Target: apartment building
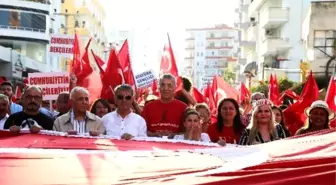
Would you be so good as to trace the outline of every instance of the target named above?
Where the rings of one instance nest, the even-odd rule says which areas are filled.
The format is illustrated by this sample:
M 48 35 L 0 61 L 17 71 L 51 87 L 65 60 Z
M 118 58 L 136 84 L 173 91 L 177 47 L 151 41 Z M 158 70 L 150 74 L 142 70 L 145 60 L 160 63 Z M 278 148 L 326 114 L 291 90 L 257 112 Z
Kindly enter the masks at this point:
M 184 73 L 188 76 L 193 79 L 194 86 L 200 89 L 204 88 L 208 83 L 212 81 L 213 76 L 216 75 L 223 76 L 226 68 L 232 71 L 236 71 L 236 58 L 238 50 L 235 44 L 235 40 L 238 40 L 238 31 L 226 25 L 222 24 L 223 25 L 217 25 L 213 27 L 207 28 L 194 28 L 186 30 L 187 36 L 185 40 L 186 41 L 185 56 L 185 66 Z
M 304 16 L 307 11 L 311 0 L 241 0 L 242 21 L 238 26 L 242 28 L 240 44 L 242 54 L 241 58 L 246 59 L 246 63 L 242 71 L 256 81 L 269 79 L 270 74 L 277 74 L 278 78 L 285 77 L 295 81 L 301 81 L 300 62 L 305 59 L 305 50 L 301 40 L 302 24 Z
M 22 78 L 27 77 L 28 73 L 35 72 L 51 72 L 50 65 L 48 58 L 49 30 L 49 23 L 50 5 L 48 1 L 18 0 L 12 0 L 8 1 L 1 1 L 0 4 L 0 74 L 7 77 L 15 83 L 15 81 L 22 81 Z
M 85 45 L 91 37 L 92 39 L 90 47 L 96 54 L 102 58 L 104 58 L 105 52 L 107 46 L 105 33 L 104 22 L 106 14 L 104 9 L 98 0 L 66 0 L 61 2 L 62 3 L 60 12 L 55 12 L 54 15 L 63 17 L 63 21 L 61 23 L 61 28 L 60 33 L 63 34 L 73 35 L 76 33 L 78 34 L 82 44 Z M 90 60 L 95 70 L 98 70 L 95 64 L 93 57 L 90 54 Z M 69 62 L 66 62 L 67 67 L 69 67 Z
M 332 75 L 336 75 L 336 60 L 331 58 L 336 56 L 336 1 L 313 1 L 310 6 L 303 22 L 302 37 L 303 43 L 305 47 L 306 51 L 306 58 L 309 65 L 310 63 L 310 68 L 313 72 L 317 78 L 323 79 L 327 84 L 328 78 Z

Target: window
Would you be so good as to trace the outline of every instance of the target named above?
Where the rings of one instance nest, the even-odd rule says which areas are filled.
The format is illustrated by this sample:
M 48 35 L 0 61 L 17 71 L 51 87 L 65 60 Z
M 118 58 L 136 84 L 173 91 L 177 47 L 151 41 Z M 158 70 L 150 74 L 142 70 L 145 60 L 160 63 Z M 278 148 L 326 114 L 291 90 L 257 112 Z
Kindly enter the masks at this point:
M 220 50 L 222 51 L 219 51 L 219 55 L 222 56 L 229 56 L 229 51 L 224 50 Z
M 196 56 L 199 56 L 199 52 L 198 53 L 197 51 Z
M 332 56 L 333 54 L 333 47 L 335 42 L 336 44 L 336 30 L 324 30 L 320 31 L 315 31 L 314 34 L 314 38 L 315 58 L 326 58 L 329 56 L 327 55 Z
M 214 50 L 213 52 L 212 50 L 212 56 L 216 55 L 215 54 Z
M 228 42 L 226 41 L 222 41 L 221 43 L 221 47 L 228 47 Z
M 203 52 L 202 53 L 201 51 L 200 56 L 203 56 Z
M 214 38 L 215 37 L 214 33 L 211 33 L 210 36 L 210 38 Z
M 214 42 L 210 42 L 212 43 L 209 43 L 209 47 L 215 47 L 215 43 Z

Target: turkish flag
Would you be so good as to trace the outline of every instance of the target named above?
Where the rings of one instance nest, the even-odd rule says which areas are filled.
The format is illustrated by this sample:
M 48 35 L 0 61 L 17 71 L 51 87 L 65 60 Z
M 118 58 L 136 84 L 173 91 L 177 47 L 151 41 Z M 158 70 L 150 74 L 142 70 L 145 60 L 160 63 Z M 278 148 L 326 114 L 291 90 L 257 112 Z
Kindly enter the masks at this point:
M 243 82 L 241 82 L 239 90 L 240 95 L 239 96 L 239 101 L 240 103 L 249 101 L 251 95 L 249 91 Z
M 164 49 L 164 53 L 161 60 L 160 69 L 160 75 L 162 75 L 166 73 L 170 73 L 171 74 L 177 78 L 179 77 L 178 72 L 178 70 L 175 59 L 169 35 L 168 36 L 168 44 L 165 44 Z
M 215 77 L 214 75 L 212 86 L 212 90 L 214 93 L 215 104 L 218 105 L 218 104 L 221 99 L 228 98 L 232 98 L 236 100 L 240 99 L 239 98 L 240 93 L 234 88 L 227 83 L 220 77 L 216 75 Z
M 197 88 L 193 87 L 192 90 L 192 94 L 195 99 L 197 103 L 204 103 L 205 102 L 205 98 L 203 97 L 202 93 L 199 92 Z
M 278 106 L 282 103 L 279 101 L 280 97 L 279 86 L 277 80 L 276 75 L 270 75 L 270 81 L 268 89 L 269 96 L 268 96 L 270 100 L 271 101 L 272 101 L 274 105 Z
M 136 83 L 135 84 L 134 76 L 131 64 L 130 57 L 128 42 L 128 40 L 126 39 L 121 48 L 118 54 L 118 56 L 120 64 L 123 74 L 123 75 L 125 79 L 125 83 L 130 85 L 134 87 L 135 87 Z
M 89 48 L 92 38 L 88 41 L 88 42 L 85 48 L 85 51 L 82 57 L 82 59 L 80 65 L 81 66 L 80 69 L 81 69 L 79 73 L 76 75 L 77 79 L 77 85 L 79 86 L 83 86 L 83 80 L 93 72 L 93 70 L 90 64 L 88 48 Z
M 105 64 L 105 62 L 98 56 L 92 51 L 94 50 L 91 50 L 91 52 L 98 67 L 100 71 L 100 73 L 103 73 L 105 71 L 103 67 Z
M 102 79 L 103 85 L 107 87 L 110 86 L 114 89 L 117 86 L 125 83 L 124 77 L 122 71 L 117 55 L 115 50 L 113 48 L 110 52 L 109 61 L 108 59 L 107 66 L 105 72 L 101 75 Z
M 74 40 L 73 53 L 73 59 L 71 63 L 70 72 L 74 73 L 77 77 L 78 76 L 81 70 L 81 60 L 80 47 L 78 37 L 76 33 L 75 34 Z
M 319 95 L 319 90 L 315 80 L 313 76 L 312 72 L 310 72 L 309 76 L 304 86 L 304 88 L 301 94 L 299 99 L 295 103 L 290 106 L 283 112 L 285 121 L 286 125 L 287 124 L 290 134 L 293 135 L 295 134 L 297 130 L 303 126 L 306 119 L 304 112 L 305 109 L 310 106 L 313 102 L 317 100 Z
M 336 101 L 335 103 L 336 97 L 336 89 L 335 78 L 333 75 L 330 79 L 330 80 L 327 92 L 325 99 L 326 103 L 328 104 L 329 108 L 335 112 L 336 110 Z M 335 120 L 330 123 L 330 127 L 335 128 L 336 126 L 336 122 Z

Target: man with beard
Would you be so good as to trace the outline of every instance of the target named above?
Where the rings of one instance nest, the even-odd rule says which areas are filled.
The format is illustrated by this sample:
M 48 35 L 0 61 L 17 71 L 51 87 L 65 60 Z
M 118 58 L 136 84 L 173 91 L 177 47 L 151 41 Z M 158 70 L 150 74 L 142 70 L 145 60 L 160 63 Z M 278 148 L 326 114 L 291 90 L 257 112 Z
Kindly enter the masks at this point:
M 23 111 L 15 113 L 9 116 L 9 117 L 6 121 L 4 127 L 4 129 L 8 129 L 12 132 L 18 133 L 22 129 L 28 129 L 33 133 L 37 133 L 42 129 L 48 130 L 52 130 L 53 128 L 53 119 L 46 115 L 40 112 L 40 109 L 42 101 L 42 90 L 40 87 L 36 86 L 28 86 L 24 92 L 22 96 L 22 101 L 24 109 Z
M 4 82 L 2 82 L 0 86 L 0 93 L 6 95 L 8 98 L 10 102 L 9 105 L 10 103 L 10 110 L 9 114 L 13 114 L 17 112 L 21 112 L 22 110 L 22 106 L 13 102 L 12 103 L 13 91 L 13 86 L 10 82 L 6 81 Z

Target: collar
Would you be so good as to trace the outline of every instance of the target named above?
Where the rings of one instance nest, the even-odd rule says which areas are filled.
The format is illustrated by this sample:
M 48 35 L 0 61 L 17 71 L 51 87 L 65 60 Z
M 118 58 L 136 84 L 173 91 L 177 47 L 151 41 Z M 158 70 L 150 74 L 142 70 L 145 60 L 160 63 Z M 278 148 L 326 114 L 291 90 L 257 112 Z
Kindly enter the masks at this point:
M 0 120 L 6 119 L 10 116 L 7 114 L 1 119 Z
M 119 117 L 123 119 L 124 119 L 132 115 L 133 112 L 132 111 L 123 118 L 122 118 L 118 112 L 116 111 L 118 110 L 114 111 L 117 117 Z

